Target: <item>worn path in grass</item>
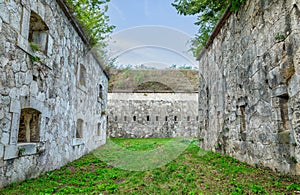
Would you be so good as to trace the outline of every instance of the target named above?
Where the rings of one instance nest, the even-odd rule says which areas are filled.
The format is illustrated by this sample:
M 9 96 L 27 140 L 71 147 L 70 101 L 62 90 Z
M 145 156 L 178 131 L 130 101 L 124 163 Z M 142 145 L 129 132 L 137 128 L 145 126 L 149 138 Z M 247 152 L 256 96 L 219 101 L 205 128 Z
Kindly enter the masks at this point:
M 198 148 L 196 141 L 183 139 L 144 139 L 110 139 L 108 144 L 83 157 L 78 160 L 68 164 L 57 170 L 48 172 L 35 179 L 31 179 L 24 182 L 13 184 L 1 190 L 0 194 L 191 194 L 295 194 L 300 193 L 300 178 L 296 177 L 286 176 L 275 173 L 268 169 L 257 169 L 240 162 L 230 157 L 211 152 L 206 152 Z M 134 167 L 138 167 L 136 171 Z

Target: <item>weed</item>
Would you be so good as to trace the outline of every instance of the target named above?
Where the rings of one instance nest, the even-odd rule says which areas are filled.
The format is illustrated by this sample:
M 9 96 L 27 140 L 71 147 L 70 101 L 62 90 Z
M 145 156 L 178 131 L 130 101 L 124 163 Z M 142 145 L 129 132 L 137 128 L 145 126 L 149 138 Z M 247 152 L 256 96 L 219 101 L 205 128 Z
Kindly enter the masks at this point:
M 145 72 L 139 71 L 137 72 L 135 72 L 134 77 L 135 82 L 137 82 L 137 84 L 141 84 L 143 79 L 145 75 Z
M 296 164 L 297 163 L 297 159 L 293 156 L 292 157 L 291 156 L 289 160 L 291 161 L 291 162 Z
M 286 189 L 289 190 L 300 190 L 300 184 L 291 184 L 287 186 Z
M 264 187 L 259 185 L 252 185 L 251 189 L 252 187 L 252 192 L 256 193 L 257 194 L 265 194 L 266 193 Z
M 276 33 L 275 40 L 279 42 L 284 40 L 284 39 L 287 37 L 283 34 L 278 33 L 277 35 Z
M 29 44 L 31 49 L 32 49 L 33 52 L 40 51 L 41 51 L 40 45 L 38 45 L 38 44 L 34 42 L 30 42 Z
M 30 59 L 32 63 L 37 62 L 41 62 L 41 59 L 37 56 L 30 56 Z
M 24 152 L 27 150 L 24 148 L 18 148 L 18 154 L 20 157 L 23 153 Z

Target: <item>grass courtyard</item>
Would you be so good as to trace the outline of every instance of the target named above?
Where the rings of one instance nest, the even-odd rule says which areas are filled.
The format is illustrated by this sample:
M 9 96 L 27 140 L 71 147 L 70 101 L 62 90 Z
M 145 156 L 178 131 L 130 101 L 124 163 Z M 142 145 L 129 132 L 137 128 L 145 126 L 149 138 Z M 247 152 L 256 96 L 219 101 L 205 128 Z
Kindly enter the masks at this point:
M 211 152 L 207 152 L 198 148 L 196 140 L 174 139 L 110 139 L 106 145 L 83 157 L 62 167 L 61 169 L 48 172 L 35 179 L 30 179 L 26 181 L 13 184 L 1 190 L 0 194 L 115 194 L 225 194 L 300 194 L 300 178 L 277 174 L 268 169 L 259 169 L 240 162 L 230 157 Z

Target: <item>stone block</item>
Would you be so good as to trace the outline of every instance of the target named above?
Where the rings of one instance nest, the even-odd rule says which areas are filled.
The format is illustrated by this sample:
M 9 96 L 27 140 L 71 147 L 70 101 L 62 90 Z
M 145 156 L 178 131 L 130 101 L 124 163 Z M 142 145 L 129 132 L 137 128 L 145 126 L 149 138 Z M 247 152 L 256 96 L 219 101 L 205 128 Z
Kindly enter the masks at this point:
M 53 51 L 53 39 L 51 35 L 48 35 L 48 42 L 47 55 L 50 56 L 52 55 Z M 48 64 L 47 65 L 48 67 Z
M 36 81 L 32 81 L 30 85 L 30 95 L 33 96 L 37 96 L 38 92 L 38 85 Z
M 272 97 L 276 97 L 283 96 L 288 94 L 286 85 L 281 85 L 277 87 L 272 91 Z
M 288 90 L 289 97 L 293 97 L 294 96 L 300 92 L 300 87 L 299 85 L 300 81 L 300 77 L 299 75 L 295 75 L 290 79 L 289 83 Z
M 10 112 L 13 113 L 20 113 L 21 112 L 21 108 L 20 101 L 15 99 L 12 99 L 11 101 L 10 108 Z
M 2 135 L 1 140 L 0 140 L 3 145 L 8 145 L 9 143 L 9 133 L 7 132 L 3 132 Z
M 11 13 L 10 14 L 10 25 L 16 32 L 20 32 L 20 27 L 21 17 L 19 13 L 20 12 L 13 12 Z
M 20 114 L 16 113 L 14 113 L 12 117 L 11 133 L 10 134 L 10 144 L 17 144 L 18 140 L 19 125 L 20 121 Z
M 19 99 L 19 93 L 17 88 L 12 88 L 9 93 L 9 97 L 12 99 Z
M 1 17 L 0 19 L 0 33 L 2 30 L 2 25 L 3 23 Z
M 23 36 L 19 34 L 18 37 L 17 42 L 17 46 L 21 48 L 23 50 L 27 52 L 29 52 L 28 41 L 28 40 L 23 37 Z
M 26 41 L 27 43 L 29 33 L 29 29 L 30 17 L 31 12 L 25 7 L 23 7 L 22 14 L 22 18 L 21 29 L 20 33 L 23 38 L 24 36 L 24 38 Z
M 38 12 L 37 12 L 43 21 L 45 21 L 45 6 L 40 0 L 39 2 L 38 0 L 37 5 Z
M 10 101 L 10 97 L 8 96 L 2 96 L 1 99 L 1 101 L 0 101 L 2 105 L 7 106 L 5 105 L 9 105 Z
M 299 177 L 300 173 L 300 163 L 297 163 L 296 166 L 296 175 L 298 175 Z
M 1 3 L 3 4 L 0 4 L 0 11 L 1 9 L 0 13 L 0 17 L 3 21 L 5 23 L 9 24 L 9 11 L 5 3 Z
M 35 143 L 19 143 L 18 146 L 18 151 L 20 151 L 21 156 L 28 155 L 36 154 L 37 152 L 37 144 Z
M 4 151 L 4 160 L 8 160 L 10 159 L 17 158 L 18 156 L 18 149 L 17 145 L 10 145 L 3 147 L 5 148 Z
M 9 59 L 3 56 L 1 57 L 0 58 L 0 67 L 4 68 L 8 63 L 9 61 Z
M 30 0 L 30 6 L 31 10 L 35 12 L 36 13 L 38 13 L 38 9 L 36 8 L 38 8 L 37 1 L 35 0 Z
M 3 158 L 4 152 L 4 146 L 2 145 L 0 145 L 0 159 Z
M 0 111 L 0 120 L 4 118 L 5 116 L 5 114 L 3 110 L 1 108 Z
M 289 144 L 290 142 L 290 131 L 288 130 L 286 131 L 285 131 L 278 133 L 278 142 L 281 144 Z
M 30 107 L 35 109 L 41 112 L 42 114 L 42 116 L 46 117 L 50 117 L 49 109 L 48 107 L 44 105 L 44 103 L 38 100 L 34 97 L 30 96 L 30 101 L 29 105 Z
M 4 132 L 9 132 L 10 130 L 10 120 L 6 118 L 4 118 L 0 120 L 0 129 Z M 6 115 L 8 115 L 7 113 Z
M 72 142 L 72 146 L 84 145 L 84 142 L 82 138 L 73 138 Z
M 24 6 L 28 4 L 28 0 L 21 0 L 20 3 Z
M 29 87 L 27 85 L 23 85 L 20 90 L 20 96 L 28 96 L 29 94 Z

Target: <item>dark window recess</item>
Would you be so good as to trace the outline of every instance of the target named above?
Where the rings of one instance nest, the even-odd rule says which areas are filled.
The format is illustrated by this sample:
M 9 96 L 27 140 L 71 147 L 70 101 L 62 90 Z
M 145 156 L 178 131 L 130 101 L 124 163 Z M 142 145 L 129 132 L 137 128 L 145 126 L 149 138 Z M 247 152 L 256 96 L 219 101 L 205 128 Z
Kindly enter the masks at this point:
M 127 116 L 124 116 L 124 121 L 127 121 Z
M 178 120 L 177 116 L 174 116 L 174 121 L 177 121 Z
M 85 69 L 84 65 L 81 64 L 80 66 L 80 70 L 79 81 L 80 85 L 85 86 L 86 86 L 86 67 Z
M 166 115 L 165 117 L 165 121 L 168 121 L 168 117 Z
M 40 51 L 45 53 L 46 54 L 48 47 L 48 34 L 49 28 L 39 15 L 32 11 L 31 10 L 29 29 L 29 33 L 28 40 L 33 51 Z
M 159 121 L 159 117 L 157 115 L 156 117 L 156 121 Z
M 282 132 L 288 130 L 289 130 L 289 122 L 288 109 L 288 105 L 289 97 L 287 96 L 282 96 L 280 97 L 279 98 L 279 103 L 281 119 L 282 122 L 280 126 L 279 131 Z
M 99 88 L 99 97 L 97 98 L 102 99 L 103 99 L 103 87 L 100 83 Z
M 190 121 L 190 116 L 187 116 L 187 121 Z
M 101 123 L 98 123 L 97 134 L 99 137 L 101 134 Z
M 147 121 L 150 121 L 150 116 L 148 115 L 147 117 Z
M 240 106 L 241 118 L 240 117 L 241 132 L 245 132 L 246 130 L 246 125 L 245 110 L 245 106 Z
M 133 121 L 136 121 L 136 116 L 133 116 Z
M 18 138 L 18 142 L 39 142 L 40 138 L 40 125 L 41 113 L 37 110 L 30 108 L 26 108 L 21 110 L 20 120 Z
M 78 119 L 76 125 L 76 138 L 83 138 L 83 125 L 84 121 L 82 119 Z

